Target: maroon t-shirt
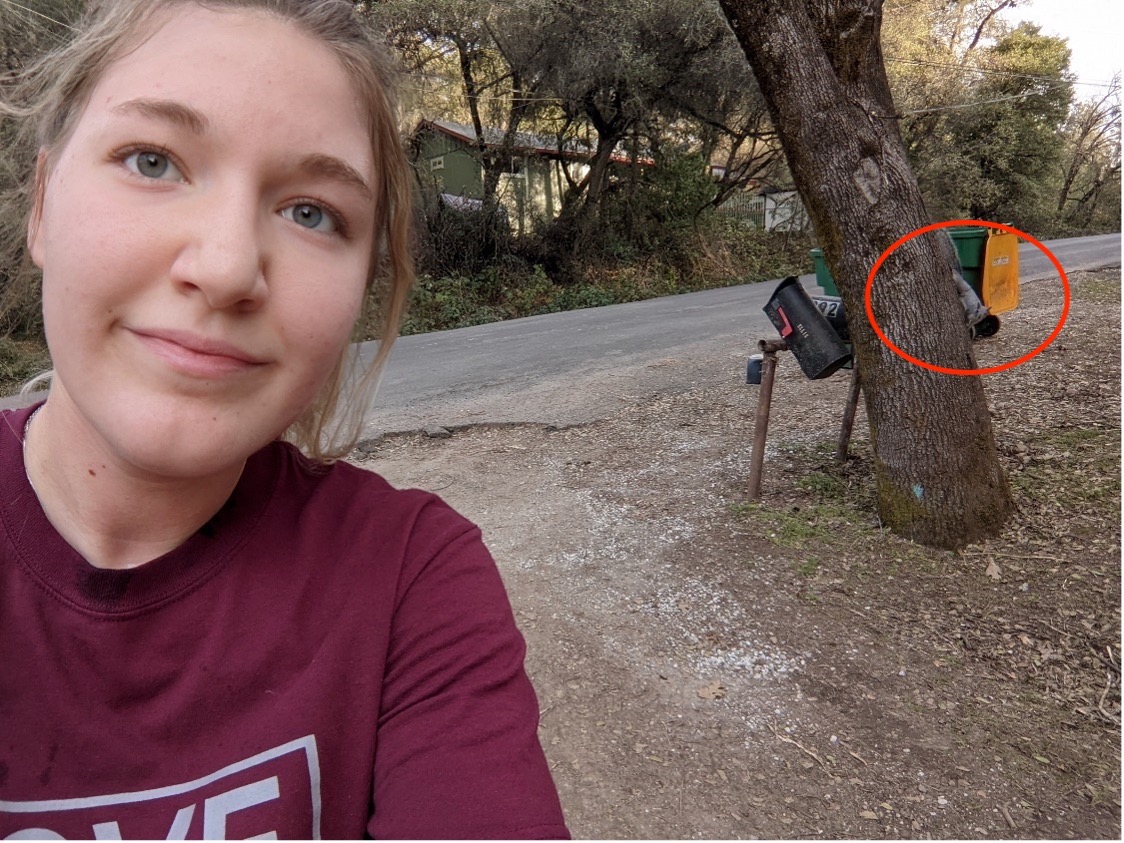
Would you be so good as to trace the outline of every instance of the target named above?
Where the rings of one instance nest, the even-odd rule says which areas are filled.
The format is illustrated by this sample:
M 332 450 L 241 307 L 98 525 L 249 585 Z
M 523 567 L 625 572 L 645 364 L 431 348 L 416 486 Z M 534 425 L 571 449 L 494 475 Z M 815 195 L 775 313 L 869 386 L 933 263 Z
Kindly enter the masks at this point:
M 409 838 L 568 837 L 558 800 L 537 736 L 538 704 L 523 667 L 524 647 L 499 575 L 477 529 L 432 494 L 396 490 L 375 474 L 344 464 L 318 470 L 289 445 L 274 443 L 251 458 L 231 499 L 213 519 L 177 549 L 134 570 L 94 569 L 51 527 L 26 479 L 20 448 L 27 410 L 0 414 L 0 839 L 12 835 L 64 838 Z

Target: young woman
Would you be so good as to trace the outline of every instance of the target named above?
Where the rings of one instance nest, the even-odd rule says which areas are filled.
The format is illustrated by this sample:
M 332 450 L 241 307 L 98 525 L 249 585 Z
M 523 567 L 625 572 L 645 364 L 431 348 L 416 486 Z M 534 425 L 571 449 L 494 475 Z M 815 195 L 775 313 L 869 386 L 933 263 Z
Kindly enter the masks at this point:
M 37 128 L 39 149 L 28 228 L 29 254 L 43 274 L 43 314 L 55 375 L 45 404 L 0 417 L 0 838 L 564 837 L 568 835 L 537 736 L 537 702 L 523 668 L 524 649 L 499 576 L 476 528 L 430 494 L 392 489 L 381 477 L 332 460 L 349 451 L 401 314 L 412 272 L 407 250 L 409 183 L 396 132 L 389 72 L 345 0 L 98 0 L 72 42 L 28 72 L 14 101 Z M 368 298 L 381 298 L 388 318 L 376 368 L 340 399 L 351 330 Z

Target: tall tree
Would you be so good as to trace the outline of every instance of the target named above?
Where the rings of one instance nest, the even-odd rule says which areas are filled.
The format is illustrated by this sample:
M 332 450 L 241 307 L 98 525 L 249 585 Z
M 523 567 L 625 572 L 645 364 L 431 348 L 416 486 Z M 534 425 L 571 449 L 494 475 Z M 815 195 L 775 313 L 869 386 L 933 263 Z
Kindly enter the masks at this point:
M 476 154 L 483 171 L 483 199 L 489 203 L 495 203 L 502 174 L 507 171 L 519 131 L 541 102 L 535 94 L 544 73 L 535 61 L 544 44 L 540 29 L 541 6 L 534 3 L 489 2 L 485 0 L 386 0 L 366 11 L 373 21 L 387 30 L 418 82 L 436 78 L 438 86 L 453 77 L 461 95 L 456 102 L 463 103 L 475 137 Z
M 1001 14 L 1016 5 L 1015 0 L 888 0 L 883 40 L 889 63 L 891 88 L 902 119 L 900 126 L 915 172 L 930 211 L 940 218 L 972 217 L 1007 220 L 1042 236 L 1056 230 L 1056 198 L 1062 151 L 1059 133 L 1072 97 L 1065 40 L 1042 35 L 1033 25 L 1012 28 Z
M 624 169 L 613 165 L 629 157 L 644 162 L 682 159 L 683 155 L 701 155 L 700 178 L 706 178 L 706 163 L 724 159 L 720 178 L 691 215 L 717 203 L 752 180 L 768 179 L 778 171 L 779 147 L 768 124 L 767 113 L 739 47 L 714 4 L 683 0 L 623 0 L 609 7 L 586 0 L 385 0 L 363 5 L 376 24 L 388 28 L 430 110 L 425 116 L 457 119 L 475 126 L 486 198 L 493 195 L 518 129 L 557 138 L 568 186 L 563 195 L 563 213 L 552 229 L 549 250 L 556 266 L 596 253 L 596 241 L 623 218 L 626 231 L 612 231 L 612 240 L 646 231 L 643 219 L 628 225 L 648 183 L 636 166 Z
M 887 0 L 881 37 L 888 64 L 888 77 L 901 118 L 900 129 L 929 210 L 939 218 L 967 217 L 971 197 L 992 192 L 989 185 L 982 180 L 978 162 L 972 158 L 972 151 L 948 126 L 979 106 L 979 102 L 988 98 L 976 95 L 977 89 L 991 71 L 987 46 L 1007 34 L 1008 26 L 1000 12 L 1015 5 L 1014 0 Z
M 655 128 L 661 136 L 650 140 L 654 148 L 661 142 L 674 144 L 678 153 L 690 152 L 717 166 L 713 191 L 707 205 L 717 207 L 736 192 L 752 184 L 770 183 L 784 177 L 783 157 L 763 99 L 738 43 L 722 19 L 720 9 L 710 4 L 680 4 L 669 7 L 672 17 L 663 25 L 669 32 L 696 31 L 706 34 L 708 47 L 668 77 L 660 79 L 654 89 L 654 110 L 662 120 Z
M 626 156 L 643 161 L 660 158 L 661 149 L 675 159 L 685 152 L 702 154 L 706 160 L 719 149 L 727 154 L 729 179 L 722 187 L 729 190 L 775 167 L 776 149 L 766 138 L 764 114 L 756 88 L 739 55 L 735 65 L 738 47 L 713 4 L 686 0 L 625 0 L 607 5 L 584 0 L 540 0 L 550 11 L 544 18 L 548 47 L 539 57 L 546 72 L 543 90 L 555 98 L 567 118 L 564 128 L 574 140 L 587 141 L 592 151 L 586 166 L 575 172 L 551 236 L 557 255 L 576 259 L 589 254 L 592 243 L 606 228 L 607 198 L 623 187 L 612 164 Z M 634 190 L 640 182 L 634 166 L 626 185 Z
M 898 239 L 929 222 L 898 128 L 880 46 L 882 0 L 719 0 L 752 68 L 781 139 L 790 171 L 808 209 L 847 309 L 870 425 L 881 520 L 897 533 L 929 545 L 957 548 L 998 532 L 1014 506 L 999 460 L 980 378 L 938 374 L 905 361 L 880 342 L 864 317 L 864 281 L 880 254 Z M 916 238 L 894 252 L 879 274 L 874 297 L 875 314 L 886 333 L 915 357 L 952 369 L 975 368 L 974 357 L 950 273 L 935 236 Z
M 1063 150 L 1060 130 L 1067 116 L 1073 89 L 1068 71 L 1069 53 L 1064 40 L 1041 34 L 1037 26 L 1024 24 L 1009 32 L 986 51 L 991 72 L 974 87 L 967 108 L 948 112 L 945 129 L 953 146 L 960 150 L 975 180 L 954 210 L 965 211 L 971 218 L 1011 220 L 1024 229 L 1039 231 L 1051 224 L 1053 186 L 1047 184 L 1056 178 Z
M 1120 203 L 1103 202 L 1105 195 L 1114 184 L 1118 200 L 1121 161 L 1120 101 L 1120 78 L 1118 73 L 1106 92 L 1099 97 L 1075 104 L 1062 132 L 1066 148 L 1064 173 L 1056 207 L 1067 223 L 1079 230 L 1091 223 L 1101 208 L 1114 215 L 1117 231 L 1120 223 Z

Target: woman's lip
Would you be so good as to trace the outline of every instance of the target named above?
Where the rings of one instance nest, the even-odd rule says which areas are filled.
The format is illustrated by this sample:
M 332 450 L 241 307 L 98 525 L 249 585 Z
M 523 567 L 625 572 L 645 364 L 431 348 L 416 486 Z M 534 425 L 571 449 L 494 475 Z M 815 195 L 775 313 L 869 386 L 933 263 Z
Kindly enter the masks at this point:
M 204 377 L 213 377 L 241 372 L 265 364 L 265 360 L 231 343 L 202 336 L 189 331 L 132 329 L 132 333 L 157 356 L 187 374 Z

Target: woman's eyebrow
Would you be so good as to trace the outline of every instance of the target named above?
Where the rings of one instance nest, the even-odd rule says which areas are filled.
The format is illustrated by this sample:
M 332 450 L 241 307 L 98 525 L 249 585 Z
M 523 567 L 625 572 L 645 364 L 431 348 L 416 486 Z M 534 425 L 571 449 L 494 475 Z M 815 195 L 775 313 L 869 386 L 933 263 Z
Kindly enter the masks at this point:
M 371 189 L 359 173 L 350 165 L 341 159 L 330 155 L 322 154 L 313 154 L 302 158 L 298 164 L 298 169 L 305 174 L 314 177 L 327 178 L 353 187 L 360 191 L 366 199 L 371 200 L 373 196 Z
M 120 103 L 111 110 L 116 113 L 127 114 L 133 113 L 173 123 L 196 134 L 205 134 L 210 126 L 205 115 L 191 106 L 172 100 L 137 98 Z M 306 156 L 298 162 L 297 169 L 308 176 L 326 178 L 354 187 L 369 201 L 373 196 L 372 190 L 356 169 L 341 159 L 330 155 L 317 153 Z
M 170 122 L 188 130 L 195 134 L 204 134 L 208 128 L 208 121 L 205 115 L 190 106 L 171 100 L 139 98 L 121 103 L 113 108 L 113 112 L 122 114 L 135 113 Z

